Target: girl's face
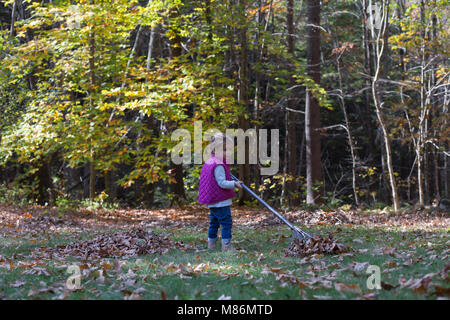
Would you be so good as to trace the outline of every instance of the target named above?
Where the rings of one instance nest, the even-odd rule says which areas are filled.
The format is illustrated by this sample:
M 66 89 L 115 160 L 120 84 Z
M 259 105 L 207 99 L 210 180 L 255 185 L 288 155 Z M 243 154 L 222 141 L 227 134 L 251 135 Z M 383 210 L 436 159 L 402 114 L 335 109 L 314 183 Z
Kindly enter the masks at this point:
M 230 144 L 227 149 L 227 146 L 226 139 L 225 139 L 220 143 L 221 145 L 222 146 L 218 145 L 217 147 L 218 151 L 218 154 L 216 154 L 217 157 L 224 158 L 231 160 L 231 157 L 233 154 L 231 145 Z

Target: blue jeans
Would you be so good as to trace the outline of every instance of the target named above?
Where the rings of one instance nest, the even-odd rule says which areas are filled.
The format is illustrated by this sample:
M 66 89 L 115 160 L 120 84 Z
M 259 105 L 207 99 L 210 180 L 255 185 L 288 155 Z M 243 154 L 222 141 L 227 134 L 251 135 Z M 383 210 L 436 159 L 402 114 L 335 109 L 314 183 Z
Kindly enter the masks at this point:
M 231 236 L 232 220 L 230 206 L 223 207 L 214 207 L 210 208 L 210 223 L 208 233 L 208 239 L 216 239 L 219 227 L 222 226 L 222 241 L 227 240 L 231 240 Z

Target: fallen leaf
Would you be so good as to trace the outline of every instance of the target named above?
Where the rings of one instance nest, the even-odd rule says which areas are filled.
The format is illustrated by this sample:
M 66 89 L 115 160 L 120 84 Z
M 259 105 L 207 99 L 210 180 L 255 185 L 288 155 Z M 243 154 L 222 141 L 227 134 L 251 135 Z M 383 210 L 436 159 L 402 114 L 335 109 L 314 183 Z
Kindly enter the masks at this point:
M 438 285 L 434 285 L 434 287 L 435 291 L 431 294 L 434 295 L 439 296 L 443 296 L 450 297 L 450 288 L 446 287 L 443 287 Z
M 358 284 L 351 284 L 339 283 L 335 283 L 334 285 L 336 290 L 340 292 L 346 292 L 357 293 L 361 293 L 361 290 Z
M 17 281 L 11 284 L 10 283 L 10 287 L 16 288 L 24 285 L 25 284 L 27 283 L 24 281 L 17 280 Z
M 381 281 L 381 286 L 384 290 L 388 290 L 388 291 L 393 289 L 397 287 L 397 286 L 391 284 L 383 281 Z

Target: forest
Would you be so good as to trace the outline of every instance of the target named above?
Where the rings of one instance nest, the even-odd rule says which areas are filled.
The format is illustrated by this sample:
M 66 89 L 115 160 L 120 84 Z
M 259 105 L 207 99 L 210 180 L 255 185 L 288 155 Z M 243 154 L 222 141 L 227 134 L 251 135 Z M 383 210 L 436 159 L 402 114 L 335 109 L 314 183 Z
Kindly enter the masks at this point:
M 154 207 L 195 201 L 200 165 L 171 165 L 169 153 L 174 144 L 169 133 L 176 128 L 192 129 L 194 120 L 201 120 L 204 128 L 275 128 L 280 130 L 280 170 L 275 176 L 261 176 L 256 165 L 239 165 L 240 179 L 273 199 L 290 198 L 279 205 L 294 206 L 303 203 L 318 203 L 362 205 L 389 205 L 398 210 L 402 203 L 426 205 L 449 197 L 448 54 L 447 1 L 386 1 L 381 3 L 362 1 L 149 1 L 29 1 L 4 1 L 0 10 L 1 40 L 0 102 L 2 107 L 0 157 L 2 187 L 15 190 L 18 199 L 53 204 L 59 199 L 109 198 L 130 206 Z
M 418 269 L 424 276 L 434 253 L 443 259 L 431 267 L 443 282 L 431 282 L 430 278 L 384 282 L 381 297 L 389 299 L 401 296 L 412 298 L 448 297 L 448 223 L 450 208 L 450 134 L 449 1 L 443 0 L 25 0 L 0 0 L 0 228 L 5 246 L 0 253 L 0 275 L 3 263 L 11 283 L 0 297 L 20 298 L 22 286 L 27 288 L 28 296 L 68 298 L 71 293 L 54 283 L 45 289 L 23 283 L 9 266 L 17 265 L 15 254 L 36 258 L 29 247 L 46 242 L 41 251 L 49 260 L 84 250 L 91 245 L 100 247 L 99 256 L 105 258 L 103 243 L 156 239 L 151 232 L 123 233 L 107 240 L 105 221 L 125 224 L 127 229 L 145 225 L 169 237 L 159 239 L 151 254 L 178 247 L 167 239 L 179 240 L 183 258 L 147 259 L 147 268 L 191 278 L 194 289 L 183 294 L 178 280 L 162 281 L 155 287 L 127 288 L 117 282 L 117 296 L 130 298 L 195 299 L 204 297 L 194 290 L 212 260 L 223 258 L 205 253 L 202 267 L 191 265 L 189 252 L 206 241 L 207 208 L 199 206 L 199 185 L 203 163 L 195 162 L 195 153 L 180 164 L 171 160 L 178 142 L 173 133 L 181 129 L 194 139 L 196 124 L 201 123 L 201 135 L 210 129 L 272 132 L 268 150 L 279 151 L 278 172 L 270 175 L 261 173 L 272 161 L 251 162 L 250 133 L 244 137 L 244 162 L 230 166 L 232 173 L 241 181 L 231 210 L 237 226 L 237 247 L 245 257 L 232 263 L 251 263 L 249 239 L 270 240 L 271 244 L 254 255 L 266 270 L 272 282 L 262 291 L 234 293 L 233 281 L 223 292 L 205 294 L 215 298 L 288 297 L 321 298 L 333 290 L 332 298 L 379 297 L 357 285 L 340 282 L 328 286 L 329 278 L 322 278 L 317 294 L 309 289 L 318 283 L 284 277 L 284 270 L 296 265 L 293 258 L 278 270 L 277 244 L 289 242 L 283 228 L 242 185 L 293 221 L 318 233 L 342 231 L 342 241 L 358 248 L 362 261 L 343 248 L 344 262 L 371 261 L 373 251 L 399 260 L 384 262 L 396 278 L 405 266 L 425 264 Z M 120 273 L 122 264 L 108 260 L 94 268 Z M 63 241 L 59 232 L 51 240 L 44 229 L 54 228 L 76 232 Z M 331 237 L 311 239 L 340 249 Z M 88 298 L 87 288 L 72 293 L 72 298 Z M 321 256 L 322 252 L 291 246 L 287 256 L 297 249 Z M 397 240 L 403 251 L 398 256 L 389 249 Z M 58 243 L 67 246 L 63 251 L 46 253 Z M 71 247 L 67 239 L 88 241 Z M 189 224 L 189 228 L 175 231 L 181 222 Z M 415 240 L 418 252 L 408 251 Z M 209 139 L 202 139 L 199 147 L 206 147 Z M 31 238 L 19 239 L 27 229 Z M 247 283 L 255 281 L 245 272 Z M 298 286 L 291 293 L 289 283 Z M 355 264 L 346 270 L 355 273 Z M 85 263 L 87 271 L 95 267 Z M 143 254 L 141 246 L 134 253 Z

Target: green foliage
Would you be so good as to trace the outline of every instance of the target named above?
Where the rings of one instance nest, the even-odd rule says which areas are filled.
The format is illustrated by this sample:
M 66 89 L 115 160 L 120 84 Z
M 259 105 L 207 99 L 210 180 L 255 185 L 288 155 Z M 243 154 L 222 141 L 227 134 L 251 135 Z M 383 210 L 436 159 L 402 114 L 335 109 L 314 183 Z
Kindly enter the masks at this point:
M 325 202 L 325 206 L 329 209 L 335 209 L 339 207 L 343 204 L 343 200 L 340 199 L 336 197 L 330 192 L 329 193 L 328 191 L 327 196 L 323 197 Z
M 209 121 L 213 115 L 219 114 L 214 121 L 225 127 L 234 120 L 238 110 L 233 94 L 232 81 L 222 74 L 220 66 L 226 39 L 214 33 L 211 41 L 207 40 L 209 33 L 193 20 L 205 18 L 203 8 L 185 8 L 180 0 L 152 1 L 145 7 L 138 6 L 136 2 L 122 1 L 100 2 L 93 5 L 85 1 L 76 1 L 71 4 L 58 2 L 42 4 L 34 3 L 30 8 L 33 12 L 31 19 L 16 21 L 18 43 L 9 39 L 6 32 L 1 33 L 0 52 L 3 67 L 0 72 L 0 86 L 8 117 L 2 118 L 2 138 L 0 144 L 0 165 L 16 162 L 29 165 L 32 170 L 55 153 L 60 153 L 69 166 L 74 167 L 93 161 L 98 171 L 110 171 L 118 164 L 133 164 L 133 170 L 119 181 L 123 187 L 128 187 L 141 177 L 149 184 L 162 179 L 171 180 L 167 171 L 168 153 L 174 144 L 169 135 L 159 132 L 143 118 L 167 124 L 169 129 L 190 127 L 194 119 Z M 169 58 L 161 57 L 153 69 L 143 68 L 142 60 L 128 45 L 130 33 L 138 25 L 153 27 L 162 24 L 167 27 L 167 37 L 171 40 L 187 35 L 197 38 L 200 44 L 181 56 Z M 179 15 L 169 15 L 170 19 L 161 19 L 175 8 L 185 12 Z M 29 31 L 34 33 L 33 40 L 24 40 Z M 142 137 L 136 142 L 129 138 L 137 133 Z M 129 120 L 128 114 L 138 118 Z M 194 55 L 200 58 L 192 60 Z
M 55 205 L 61 213 L 77 207 L 74 204 L 69 198 L 69 197 L 65 195 L 61 195 L 57 197 L 55 201 Z
M 21 206 L 26 206 L 32 203 L 33 198 L 32 195 L 32 186 L 28 185 L 18 185 L 14 183 L 10 184 L 0 184 L 0 202 L 7 203 L 12 203 L 17 204 Z
M 101 192 L 101 193 L 97 195 L 94 199 L 86 199 L 78 200 L 72 199 L 66 195 L 62 195 L 58 196 L 55 202 L 55 205 L 61 213 L 71 210 L 75 210 L 81 208 L 89 210 L 103 209 L 108 210 L 118 209 L 120 207 L 119 203 L 112 201 L 105 192 Z
M 79 202 L 79 207 L 88 209 L 89 210 L 95 210 L 100 208 L 105 209 L 115 209 L 119 208 L 119 204 L 110 200 L 108 196 L 105 192 L 102 192 L 93 199 L 84 199 Z
M 117 183 L 129 193 L 125 196 L 130 204 L 137 202 L 131 187 L 138 181 L 156 187 L 158 203 L 170 203 L 167 184 L 174 181 L 170 169 L 170 151 L 176 142 L 170 139 L 171 130 L 183 128 L 192 132 L 194 120 L 203 120 L 203 129 L 234 127 L 239 116 L 243 115 L 250 125 L 284 128 L 283 116 L 277 112 L 289 94 L 290 76 L 294 75 L 296 108 L 301 111 L 306 90 L 316 98 L 321 106 L 321 121 L 324 126 L 343 123 L 343 116 L 336 97 L 342 96 L 347 107 L 357 157 L 365 159 L 376 156 L 380 149 L 372 139 L 377 132 L 367 133 L 369 123 L 375 132 L 375 114 L 361 115 L 372 110 L 368 86 L 371 69 L 363 39 L 371 41 L 363 32 L 363 14 L 353 1 L 322 2 L 321 39 L 322 59 L 320 84 L 314 82 L 305 72 L 306 39 L 302 31 L 306 17 L 305 2 L 294 2 L 296 44 L 293 57 L 286 47 L 286 3 L 281 1 L 265 2 L 250 1 L 239 5 L 228 1 L 188 2 L 179 0 L 133 1 L 25 1 L 27 15 L 15 21 L 13 36 L 5 22 L 0 28 L 0 106 L 3 114 L 0 120 L 0 167 L 18 166 L 24 172 L 14 183 L 30 183 L 28 195 L 33 199 L 41 181 L 36 180 L 36 171 L 44 164 L 55 158 L 74 169 L 91 162 L 99 174 L 121 171 Z M 425 122 L 432 132 L 427 139 L 443 152 L 449 136 L 445 129 L 449 118 L 440 102 L 449 74 L 445 59 L 448 54 L 449 34 L 445 24 L 447 1 L 439 0 L 423 5 L 411 4 L 403 8 L 392 2 L 387 53 L 390 59 L 384 59 L 382 95 L 390 136 L 394 142 L 410 148 Z M 325 148 L 324 157 L 332 157 L 326 189 L 334 184 L 333 170 L 349 169 L 348 152 L 344 135 L 321 132 Z M 248 106 L 237 103 L 240 90 L 239 65 L 243 27 L 247 33 L 249 71 Z M 372 190 L 378 176 L 362 169 L 376 164 L 362 161 L 358 173 L 358 193 L 365 202 L 375 200 L 382 190 Z M 283 184 L 291 178 L 280 175 L 268 182 L 262 181 L 260 191 L 269 202 L 279 202 Z M 191 165 L 184 168 L 187 173 L 185 182 L 188 201 L 195 201 L 198 169 Z M 152 28 L 156 31 L 158 44 L 147 64 L 147 51 Z M 432 93 L 422 108 L 417 106 L 421 93 Z M 338 80 L 337 61 L 343 81 L 342 93 L 335 87 Z M 411 187 L 410 181 L 399 175 L 399 188 Z M 302 188 L 285 196 L 303 198 Z M 402 156 L 394 145 L 394 161 Z M 1 0 L 0 5 L 11 5 L 13 0 Z M 427 121 L 420 121 L 421 116 L 428 112 Z M 376 149 L 367 154 L 368 145 Z M 255 78 L 259 77 L 257 96 Z M 421 80 L 421 64 L 425 69 Z M 296 125 L 302 123 L 298 114 Z
M 304 85 L 311 94 L 316 98 L 318 102 L 321 107 L 324 107 L 330 110 L 334 110 L 332 106 L 331 105 L 331 101 L 328 99 L 326 90 L 318 84 L 309 76 L 305 74 L 299 74 L 301 75 L 296 75 L 293 77 L 297 78 L 297 82 L 300 84 Z
M 158 187 L 157 187 L 155 191 L 154 197 L 155 199 L 154 204 L 155 202 L 155 207 L 165 207 L 169 206 L 173 197 L 173 195 L 169 193 L 163 191 L 162 188 Z
M 196 204 L 198 201 L 198 193 L 199 179 L 201 167 L 197 166 L 192 170 L 187 171 L 186 175 L 184 178 L 184 182 L 186 194 L 187 199 L 190 204 Z

